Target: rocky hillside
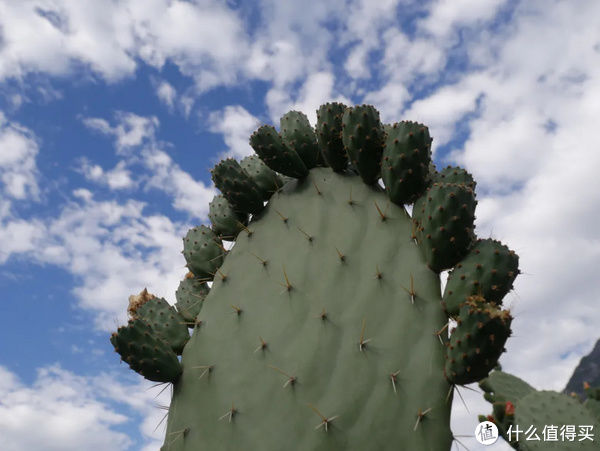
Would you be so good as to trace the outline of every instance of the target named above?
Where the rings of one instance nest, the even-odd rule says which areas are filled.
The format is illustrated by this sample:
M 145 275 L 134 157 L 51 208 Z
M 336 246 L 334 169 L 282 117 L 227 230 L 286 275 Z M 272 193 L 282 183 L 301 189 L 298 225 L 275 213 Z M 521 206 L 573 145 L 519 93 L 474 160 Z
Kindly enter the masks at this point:
M 600 386 L 600 340 L 598 340 L 594 348 L 588 355 L 583 357 L 573 373 L 564 391 L 568 393 L 574 392 L 583 397 L 583 382 L 586 381 L 592 386 Z

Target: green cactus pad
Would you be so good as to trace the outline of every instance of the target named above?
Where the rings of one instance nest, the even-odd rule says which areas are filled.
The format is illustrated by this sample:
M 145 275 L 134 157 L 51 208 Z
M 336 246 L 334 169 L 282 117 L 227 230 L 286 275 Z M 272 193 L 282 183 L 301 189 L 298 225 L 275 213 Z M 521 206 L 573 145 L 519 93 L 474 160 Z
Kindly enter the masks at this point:
M 474 192 L 463 185 L 434 183 L 416 203 L 413 209 L 413 217 L 415 221 L 416 237 L 424 252 L 426 260 L 432 270 L 438 272 L 452 267 L 466 255 L 474 239 L 474 225 L 476 201 Z
M 477 240 L 467 255 L 449 274 L 443 297 L 447 312 L 451 315 L 458 314 L 459 306 L 469 297 L 473 295 L 482 295 L 487 301 L 501 305 L 504 297 L 512 288 L 515 279 L 519 272 L 518 265 L 519 259 L 516 254 L 498 241 L 490 239 Z
M 328 168 L 314 168 L 306 179 L 290 183 L 272 197 L 263 215 L 251 221 L 252 238 L 241 233 L 221 268 L 228 281 L 216 280 L 206 298 L 191 339 L 182 356 L 184 372 L 175 389 L 166 434 L 168 444 L 178 431 L 190 429 L 171 449 L 265 450 L 298 449 L 306 450 L 379 450 L 398 445 L 407 449 L 448 450 L 451 446 L 449 385 L 443 374 L 445 348 L 436 334 L 448 320 L 440 306 L 439 276 L 428 269 L 420 250 L 410 238 L 411 222 L 403 208 L 390 203 L 384 192 L 374 190 L 355 176 L 339 175 Z M 375 205 L 387 213 L 383 222 Z
M 227 239 L 231 240 L 235 238 L 240 231 L 244 229 L 248 222 L 248 214 L 244 213 L 236 212 L 231 205 L 223 195 L 216 195 L 209 204 L 209 212 L 208 216 L 211 222 L 213 232 L 222 239 Z
M 600 421 L 600 401 L 595 399 L 589 398 L 582 404 L 587 408 L 599 423 Z
M 175 293 L 177 302 L 176 302 L 175 306 L 189 327 L 193 327 L 197 316 L 202 308 L 203 302 L 210 289 L 209 288 L 206 283 L 195 278 L 192 273 L 188 273 L 184 279 L 180 283 L 178 288 Z
M 182 368 L 176 355 L 169 345 L 155 335 L 151 326 L 140 319 L 129 320 L 128 325 L 120 327 L 117 332 L 112 334 L 110 340 L 114 347 L 116 352 L 120 354 L 122 359 L 134 370 L 149 380 L 157 382 L 175 382 L 182 373 Z
M 441 171 L 435 174 L 433 180 L 434 183 L 443 183 L 462 184 L 474 191 L 476 187 L 476 183 L 471 174 L 464 169 L 459 167 L 448 166 Z
M 462 305 L 457 321 L 458 325 L 453 332 L 447 345 L 448 349 L 445 370 L 445 374 L 450 382 L 462 385 L 475 382 L 485 377 L 495 366 L 499 357 L 504 350 L 504 345 L 510 334 L 510 326 L 512 319 L 508 311 L 503 311 L 488 303 L 482 297 L 472 296 Z
M 181 354 L 182 350 L 189 339 L 189 333 L 184 319 L 165 299 L 156 297 L 151 295 L 146 298 L 145 302 L 141 303 L 137 302 L 135 306 L 129 309 L 131 315 L 133 319 L 141 319 L 147 324 L 151 326 L 154 335 L 162 340 L 169 345 L 176 354 Z M 146 290 L 139 295 L 130 297 L 130 306 L 132 302 L 131 299 L 140 298 Z
M 282 187 L 284 183 L 280 175 L 271 169 L 256 155 L 252 155 L 246 157 L 240 161 L 240 165 L 254 181 L 258 187 L 263 201 L 265 201 L 269 199 L 273 193 Z
M 307 169 L 311 169 L 319 165 L 320 159 L 320 152 L 315 132 L 308 119 L 305 114 L 297 111 L 290 111 L 280 118 L 280 134 L 286 147 L 295 151 L 303 162 Z
M 336 172 L 342 172 L 346 170 L 348 163 L 348 158 L 342 139 L 342 118 L 347 106 L 340 103 L 326 103 L 317 110 L 317 123 L 316 127 L 319 147 L 326 163 Z
M 369 185 L 376 183 L 380 176 L 381 172 L 381 160 L 383 151 L 385 134 L 379 117 L 379 113 L 373 106 L 367 105 L 363 105 L 346 109 L 343 115 L 342 122 L 342 138 L 345 149 L 350 161 L 357 170 L 365 183 Z
M 490 376 L 479 383 L 480 387 L 485 391 L 484 398 L 493 404 L 493 415 L 487 417 L 479 416 L 496 423 L 503 438 L 515 449 L 532 451 L 551 450 L 594 450 L 598 449 L 596 433 L 600 425 L 596 406 L 588 406 L 589 399 L 582 405 L 576 396 L 569 396 L 561 393 L 546 391 L 537 391 L 527 383 L 516 377 L 501 371 L 493 371 Z M 584 425 L 589 425 L 593 426 L 594 441 L 578 441 L 579 427 Z M 556 428 L 558 441 L 544 440 L 543 429 L 548 425 Z M 573 427 L 573 440 L 561 437 L 561 429 L 564 425 Z M 533 440 L 535 433 L 540 437 L 539 441 Z M 530 436 L 526 433 L 531 427 Z M 518 428 L 519 434 L 514 433 Z M 504 404 L 505 410 L 501 412 Z
M 256 214 L 261 212 L 264 206 L 261 194 L 259 188 L 251 177 L 242 168 L 236 160 L 232 159 L 226 159 L 217 164 L 211 172 L 213 181 L 215 185 L 229 202 L 235 211 L 241 214 L 245 214 L 249 213 Z
M 187 263 L 188 269 L 198 278 L 202 280 L 212 280 L 218 268 L 221 266 L 225 252 L 221 241 L 210 228 L 202 225 L 189 230 L 186 236 L 183 240 L 184 244 L 183 254 Z
M 271 126 L 264 125 L 258 128 L 250 137 L 250 144 L 262 161 L 271 169 L 284 175 L 295 178 L 303 178 L 308 174 L 308 170 L 300 157 L 296 151 L 287 147 L 278 132 Z
M 413 203 L 417 198 L 423 194 L 429 183 L 429 164 L 431 160 L 431 140 L 428 129 L 424 125 L 412 122 L 403 121 L 386 128 L 386 137 L 381 170 L 382 179 L 389 197 L 395 203 L 400 205 Z
M 490 402 L 504 401 L 509 401 L 515 404 L 523 397 L 535 390 L 535 389 L 526 382 L 519 378 L 503 371 L 492 371 L 488 377 L 480 381 L 479 385 L 482 390 L 491 397 Z
M 518 442 L 520 451 L 572 450 L 585 451 L 599 450 L 597 433 L 600 428 L 600 422 L 577 400 L 565 394 L 548 391 L 535 391 L 521 398 L 516 406 L 514 424 L 519 426 L 521 430 L 526 431 L 531 427 L 535 428 L 540 440 L 527 440 L 527 436 L 523 431 L 520 435 Z M 543 429 L 548 426 L 556 426 L 558 433 L 557 441 L 543 440 Z M 564 426 L 574 426 L 574 441 L 561 440 L 560 429 Z M 580 440 L 580 426 L 591 426 L 592 440 Z

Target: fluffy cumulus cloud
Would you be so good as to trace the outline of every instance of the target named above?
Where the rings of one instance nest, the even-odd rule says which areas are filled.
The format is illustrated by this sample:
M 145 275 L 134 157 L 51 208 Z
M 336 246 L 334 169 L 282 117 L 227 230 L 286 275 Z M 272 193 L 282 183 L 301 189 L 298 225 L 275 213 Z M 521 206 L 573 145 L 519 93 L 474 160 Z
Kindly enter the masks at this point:
M 345 70 L 351 78 L 360 79 L 366 79 L 372 77 L 372 70 L 369 66 L 369 53 L 381 46 L 381 32 L 390 27 L 396 22 L 396 11 L 399 0 L 389 0 L 374 2 L 370 2 L 366 0 L 358 0 L 349 4 L 349 13 L 340 39 L 342 44 L 350 44 L 351 48 L 346 58 L 344 65 Z
M 28 129 L 17 123 L 8 120 L 4 114 L 0 111 L 0 187 L 7 198 L 22 200 L 28 198 L 36 198 L 39 193 L 37 178 L 36 156 L 39 150 L 39 145 L 32 132 Z
M 114 327 L 115 320 L 120 323 L 125 322 L 124 306 L 129 295 L 146 287 L 152 292 L 173 302 L 173 294 L 178 282 L 185 272 L 184 261 L 178 252 L 185 229 L 162 215 L 145 215 L 144 204 L 132 200 L 121 204 L 115 201 L 96 201 L 88 190 L 79 189 L 74 194 L 77 200 L 64 207 L 60 215 L 46 223 L 44 240 L 38 243 L 37 259 L 64 267 L 81 280 L 73 289 L 82 307 L 97 312 L 97 327 L 109 331 Z
M 131 177 L 131 171 L 127 169 L 124 161 L 120 161 L 112 170 L 104 170 L 100 165 L 94 164 L 90 164 L 88 160 L 84 158 L 81 163 L 80 169 L 87 179 L 107 186 L 112 190 L 124 189 L 132 187 L 134 183 Z
M 0 264 L 5 262 L 12 254 L 31 251 L 34 247 L 34 242 L 41 237 L 43 226 L 40 221 L 20 218 L 14 211 L 14 203 L 20 204 L 39 200 L 40 189 L 38 181 L 39 173 L 36 160 L 39 150 L 39 144 L 38 140 L 32 131 L 17 123 L 9 120 L 0 111 Z
M 222 157 L 234 157 L 239 159 L 254 153 L 249 144 L 249 137 L 254 130 L 260 125 L 260 121 L 243 107 L 239 105 L 225 107 L 223 110 L 211 113 L 209 117 L 209 123 L 210 131 L 222 134 L 223 138 L 228 150 L 222 153 Z
M 420 29 L 438 38 L 448 38 L 449 34 L 456 32 L 461 28 L 468 26 L 480 26 L 493 19 L 501 7 L 508 2 L 505 0 L 488 0 L 484 1 L 472 0 L 436 0 L 432 4 L 428 15 L 419 24 Z
M 168 82 L 163 80 L 157 84 L 156 91 L 157 95 L 161 101 L 169 107 L 169 109 L 173 109 L 177 96 L 177 92 L 175 88 Z
M 115 115 L 116 123 L 113 127 L 106 119 L 98 118 L 84 118 L 83 122 L 86 126 L 103 134 L 111 136 L 115 139 L 115 145 L 118 152 L 125 152 L 130 149 L 154 140 L 156 130 L 159 125 L 159 121 L 155 116 L 145 117 L 130 113 L 118 111 Z
M 148 391 L 149 386 L 147 382 L 123 384 L 112 375 L 106 374 L 90 377 L 78 376 L 55 365 L 39 369 L 35 381 L 30 385 L 23 383 L 14 373 L 0 366 L 0 433 L 3 449 L 9 451 L 28 449 L 62 451 L 88 449 L 94 451 L 138 449 L 145 445 L 149 449 L 159 449 L 158 435 L 148 428 L 151 424 L 158 425 L 162 412 L 154 406 L 168 400 L 168 391 L 154 399 L 159 389 Z M 145 443 L 136 443 L 126 434 L 116 428 L 124 426 L 135 428 L 125 410 L 147 419 L 142 424 L 140 433 Z
M 468 114 L 475 113 L 477 109 L 477 103 L 480 93 L 479 91 L 468 86 L 463 82 L 452 85 L 448 85 L 439 89 L 433 94 L 425 98 L 414 101 L 407 110 L 403 113 L 403 117 L 409 118 L 427 125 L 434 135 L 434 140 L 432 146 L 435 156 L 435 151 L 438 147 L 446 144 L 454 137 L 457 126 L 460 120 Z
M 96 312 L 96 327 L 108 331 L 114 328 L 115 323 L 126 322 L 124 307 L 129 295 L 146 287 L 152 292 L 174 303 L 173 293 L 186 271 L 184 260 L 179 253 L 181 246 L 181 237 L 185 234 L 186 226 L 171 221 L 168 217 L 159 214 L 147 215 L 144 211 L 145 204 L 132 200 L 124 202 L 95 200 L 91 192 L 85 189 L 78 189 L 73 192 L 73 199 L 61 209 L 57 217 L 30 221 L 15 219 L 6 220 L 0 229 L 0 241 L 3 245 L 0 254 L 0 262 L 4 262 L 12 255 L 20 255 L 38 263 L 53 264 L 66 269 L 78 279 L 72 290 L 81 307 Z
M 118 155 L 124 158 L 115 168 L 107 172 L 97 165 L 92 165 L 85 160 L 83 166 L 83 171 L 88 178 L 105 183 L 114 188 L 121 187 L 127 187 L 134 183 L 130 177 L 132 172 L 129 167 L 142 166 L 145 170 L 139 177 L 144 186 L 163 191 L 173 198 L 172 204 L 175 209 L 182 210 L 199 219 L 206 219 L 208 212 L 208 203 L 215 193 L 215 189 L 196 180 L 178 165 L 163 148 L 166 144 L 159 142 L 156 137 L 156 131 L 159 125 L 159 120 L 155 116 L 145 117 L 131 113 L 117 112 L 115 116 L 115 125 L 110 125 L 109 121 L 102 118 L 84 118 L 83 123 L 89 128 L 112 138 Z
M 89 189 L 75 188 L 68 202 L 58 208 L 57 214 L 42 219 L 34 217 L 27 220 L 20 218 L 5 203 L 0 220 L 0 262 L 6 262 L 11 255 L 20 255 L 40 263 L 58 265 L 77 277 L 73 291 L 81 307 L 96 312 L 96 327 L 106 330 L 113 329 L 115 322 L 125 322 L 123 305 L 129 295 L 145 287 L 174 303 L 173 294 L 179 281 L 185 273 L 185 262 L 179 252 L 187 225 L 174 222 L 162 213 L 147 214 L 145 203 L 135 200 L 97 200 Z M 206 218 L 208 202 L 214 193 L 214 189 L 196 181 L 173 161 L 167 152 L 161 150 L 154 134 L 159 122 L 153 117 L 142 117 L 126 113 L 117 113 L 116 123 L 112 125 L 104 119 L 90 118 L 83 120 L 87 126 L 112 138 L 117 155 L 123 159 L 113 169 L 107 170 L 84 159 L 79 168 L 90 181 L 104 185 L 113 190 L 136 187 L 137 183 L 161 191 L 172 197 L 172 206 L 202 220 Z M 7 163 L 4 167 L 14 171 L 35 168 L 35 140 L 33 136 L 17 134 L 15 126 L 6 132 L 13 135 L 7 142 L 17 142 L 4 159 Z M 134 182 L 131 168 L 143 173 Z M 32 177 L 32 186 L 38 187 Z
M 272 90 L 267 93 L 266 99 L 269 109 L 272 122 L 278 127 L 280 117 L 290 110 L 294 110 L 301 111 L 306 114 L 311 124 L 316 125 L 316 111 L 320 105 L 327 101 L 334 101 L 351 104 L 351 101 L 346 97 L 340 94 L 336 94 L 334 87 L 334 75 L 330 72 L 321 71 L 308 75 L 306 79 L 298 91 L 293 94 L 282 90 Z
M 5 263 L 13 254 L 21 254 L 30 252 L 34 250 L 38 241 L 42 239 L 44 231 L 44 224 L 38 220 L 30 221 L 10 216 L 0 217 L 0 264 Z
M 234 82 L 237 71 L 235 66 L 247 40 L 240 20 L 225 4 L 210 0 L 196 2 L 157 0 L 150 2 L 139 0 L 103 3 L 87 0 L 75 2 L 64 1 L 32 0 L 23 2 L 7 2 L 0 5 L 0 22 L 4 44 L 0 52 L 0 78 L 22 78 L 30 73 L 43 73 L 55 75 L 69 75 L 79 66 L 83 65 L 109 82 L 114 82 L 134 74 L 139 59 L 150 65 L 161 68 L 169 58 L 177 63 L 183 72 L 194 77 L 203 90 L 224 82 Z

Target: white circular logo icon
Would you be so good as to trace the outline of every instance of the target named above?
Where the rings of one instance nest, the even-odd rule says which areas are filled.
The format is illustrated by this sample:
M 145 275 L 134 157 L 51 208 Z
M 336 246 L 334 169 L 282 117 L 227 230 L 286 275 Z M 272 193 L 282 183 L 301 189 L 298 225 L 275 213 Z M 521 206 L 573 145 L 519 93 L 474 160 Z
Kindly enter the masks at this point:
M 498 429 L 496 425 L 492 422 L 488 421 L 483 422 L 479 423 L 475 431 L 475 437 L 477 441 L 481 444 L 485 445 L 489 445 L 493 444 L 497 441 L 498 437 Z

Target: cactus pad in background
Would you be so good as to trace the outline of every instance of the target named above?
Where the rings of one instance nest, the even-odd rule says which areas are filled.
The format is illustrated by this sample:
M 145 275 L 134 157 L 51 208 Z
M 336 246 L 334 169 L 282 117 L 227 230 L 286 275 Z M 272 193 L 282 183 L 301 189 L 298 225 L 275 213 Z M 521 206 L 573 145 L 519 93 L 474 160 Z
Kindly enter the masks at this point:
M 552 391 L 538 391 L 523 381 L 516 377 L 501 371 L 495 371 L 479 383 L 484 392 L 484 398 L 493 405 L 493 414 L 486 416 L 480 415 L 480 421 L 491 421 L 496 424 L 502 437 L 516 449 L 522 451 L 573 450 L 590 451 L 599 449 L 596 434 L 600 428 L 600 417 L 593 391 L 589 388 L 591 396 L 582 404 L 576 395 L 572 396 Z M 557 440 L 553 441 L 543 439 L 544 429 L 550 427 L 555 428 Z M 590 426 L 591 439 L 581 439 L 580 426 Z M 526 440 L 525 431 L 534 428 L 539 440 Z M 573 427 L 573 439 L 569 440 L 569 431 L 563 427 Z
M 167 370 L 159 366 L 171 350 L 158 329 L 127 326 L 112 337 L 117 350 L 132 368 L 151 380 L 160 371 L 162 380 L 174 384 L 163 450 L 284 450 L 379 450 L 384 449 L 449 450 L 453 440 L 449 422 L 454 386 L 480 380 L 494 367 L 510 333 L 510 314 L 498 307 L 511 282 L 506 279 L 512 260 L 496 270 L 496 254 L 481 252 L 476 263 L 502 279 L 501 291 L 487 285 L 497 282 L 493 276 L 482 277 L 474 294 L 471 273 L 465 274 L 466 286 L 456 290 L 456 310 L 447 313 L 442 304 L 439 272 L 467 259 L 475 241 L 474 226 L 475 194 L 471 176 L 463 170 L 441 177 L 431 162 L 429 130 L 421 124 L 382 126 L 377 109 L 366 105 L 348 108 L 341 104 L 324 104 L 319 110 L 316 134 L 302 113 L 290 112 L 281 119 L 281 135 L 271 126 L 261 126 L 249 139 L 258 156 L 238 164 L 229 159 L 216 165 L 212 178 L 225 197 L 210 207 L 213 231 L 204 226 L 191 229 L 184 241 L 184 255 L 191 273 L 177 291 L 177 306 L 186 325 L 191 325 L 190 315 L 195 313 L 191 338 L 183 350 L 181 362 L 171 362 Z M 153 343 L 162 360 L 139 365 L 140 359 L 146 361 L 148 345 L 141 352 L 138 328 L 152 335 Z M 457 326 L 448 339 L 448 314 L 457 315 Z M 236 240 L 230 251 L 226 251 L 220 239 Z M 412 219 L 403 205 L 415 201 Z M 200 288 L 206 279 L 213 280 L 210 290 Z M 377 184 L 382 170 L 386 189 Z M 484 296 L 492 291 L 494 303 Z

